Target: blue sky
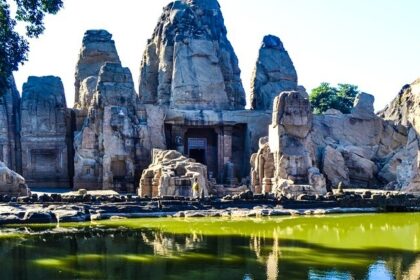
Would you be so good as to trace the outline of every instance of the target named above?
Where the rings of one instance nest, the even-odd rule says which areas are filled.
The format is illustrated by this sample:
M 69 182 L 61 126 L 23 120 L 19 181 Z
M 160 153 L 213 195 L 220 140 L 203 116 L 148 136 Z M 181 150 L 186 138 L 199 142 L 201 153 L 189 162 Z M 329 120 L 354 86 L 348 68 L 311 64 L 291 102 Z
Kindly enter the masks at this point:
M 290 55 L 298 72 L 299 83 L 309 90 L 323 82 L 356 84 L 364 91 L 376 96 L 375 108 L 379 110 L 392 100 L 404 84 L 410 83 L 420 76 L 420 1 L 414 0 L 265 0 L 219 0 L 228 30 L 228 36 L 238 56 L 245 90 L 249 93 L 251 76 L 263 35 L 270 34 L 279 36 Z M 64 83 L 68 105 L 72 107 L 74 98 L 74 70 L 84 31 L 88 29 L 106 29 L 112 33 L 123 65 L 130 68 L 137 88 L 140 62 L 147 40 L 151 35 L 164 6 L 171 1 L 164 0 L 64 0 L 65 7 L 58 15 L 46 17 L 46 32 L 38 39 L 31 41 L 31 50 L 28 61 L 15 75 L 19 90 L 29 75 L 53 75 L 60 76 Z

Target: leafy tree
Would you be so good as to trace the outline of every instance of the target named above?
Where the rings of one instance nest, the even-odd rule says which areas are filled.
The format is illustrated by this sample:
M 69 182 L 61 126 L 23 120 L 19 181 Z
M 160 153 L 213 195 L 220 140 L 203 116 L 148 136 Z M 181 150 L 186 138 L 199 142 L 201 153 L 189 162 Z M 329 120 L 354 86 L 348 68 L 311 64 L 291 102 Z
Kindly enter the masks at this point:
M 358 86 L 353 85 L 349 84 L 338 84 L 338 92 L 337 92 L 339 107 L 341 108 L 337 109 L 341 111 L 344 113 L 350 113 L 352 108 L 353 108 L 354 101 L 356 97 L 360 92 L 358 89 Z
M 354 100 L 359 91 L 357 86 L 349 84 L 340 84 L 336 87 L 332 86 L 328 83 L 323 82 L 319 86 L 311 91 L 309 98 L 315 114 L 319 114 L 324 112 L 329 109 L 336 109 L 346 114 L 351 112 L 351 110 L 353 107 Z
M 16 5 L 16 13 L 14 19 L 11 15 L 9 2 L 12 0 L 0 0 L 0 95 L 7 86 L 7 80 L 13 71 L 18 70 L 19 65 L 23 64 L 27 59 L 29 48 L 28 38 L 37 38 L 44 30 L 44 18 L 45 14 L 56 14 L 63 6 L 62 0 L 13 0 Z M 18 20 L 25 24 L 26 31 L 25 35 L 20 35 L 15 29 Z

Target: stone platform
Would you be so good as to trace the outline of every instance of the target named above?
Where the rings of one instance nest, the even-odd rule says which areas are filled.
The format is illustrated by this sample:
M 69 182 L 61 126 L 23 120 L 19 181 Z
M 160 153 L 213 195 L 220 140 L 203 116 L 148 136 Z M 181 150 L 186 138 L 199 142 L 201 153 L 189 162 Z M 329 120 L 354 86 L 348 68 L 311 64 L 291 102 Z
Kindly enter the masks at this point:
M 251 217 L 294 215 L 313 215 L 337 213 L 384 212 L 397 212 L 420 211 L 420 198 L 410 194 L 398 193 L 374 193 L 367 191 L 360 193 L 347 191 L 339 194 L 329 193 L 323 196 L 302 195 L 296 198 L 288 198 L 284 196 L 277 198 L 266 195 L 256 195 L 248 191 L 238 195 L 228 196 L 222 199 L 214 198 L 206 198 L 201 200 L 170 196 L 151 199 L 147 199 L 134 196 L 78 194 L 74 195 L 46 194 L 39 196 L 35 194 L 29 197 L 12 198 L 4 195 L 0 196 L 0 225 L 9 224 L 51 223 L 66 222 L 80 222 L 104 219 L 125 218 L 156 217 Z

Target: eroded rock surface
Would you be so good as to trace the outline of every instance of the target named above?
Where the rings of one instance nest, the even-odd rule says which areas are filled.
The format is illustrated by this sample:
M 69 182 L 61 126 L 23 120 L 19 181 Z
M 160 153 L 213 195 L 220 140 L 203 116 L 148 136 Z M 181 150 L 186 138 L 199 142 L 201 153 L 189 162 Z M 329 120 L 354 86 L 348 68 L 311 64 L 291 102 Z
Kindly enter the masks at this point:
M 420 151 L 420 122 L 419 118 L 420 114 L 420 86 L 420 79 L 418 79 L 411 84 L 403 86 L 397 97 L 378 115 L 397 124 L 398 125 L 409 126 L 408 139 L 405 146 L 402 150 L 396 152 L 395 154 L 388 163 L 385 175 L 395 175 L 396 179 L 396 185 L 405 191 L 420 193 L 420 165 L 419 161 Z
M 253 74 L 251 86 L 251 99 L 250 97 L 251 108 L 257 110 L 271 110 L 273 106 L 273 101 L 278 94 L 285 91 L 297 90 L 298 85 L 297 84 L 298 79 L 296 71 L 292 61 L 282 42 L 278 37 L 272 35 L 268 35 L 264 37 L 262 44 Z
M 184 109 L 206 109 L 210 108 L 214 110 L 243 109 L 245 105 L 245 94 L 240 77 L 240 70 L 238 66 L 238 60 L 227 37 L 227 32 L 219 5 L 216 0 L 201 1 L 179 0 L 171 3 L 165 7 L 163 13 L 147 46 L 142 60 L 141 69 L 139 94 L 143 102 L 149 104 L 170 105 L 171 108 Z
M 199 193 L 207 196 L 209 192 L 209 186 L 206 166 L 182 155 L 181 153 L 173 150 L 165 150 L 153 149 L 153 160 L 148 169 L 144 170 L 140 181 L 139 196 L 146 197 L 180 196 L 187 197 L 193 197 L 192 186 L 193 182 L 197 178 L 200 188 Z
M 101 69 L 97 85 L 85 124 L 79 134 L 75 138 L 75 178 L 74 183 L 76 189 L 112 189 L 124 192 L 135 192 L 136 177 L 140 171 L 140 163 L 148 160 L 141 157 L 147 155 L 146 149 L 150 151 L 150 140 L 146 124 L 141 122 L 144 117 L 138 106 L 138 97 L 135 92 L 131 74 L 128 68 L 123 68 L 119 63 L 106 63 Z
M 13 76 L 8 79 L 9 86 L 5 92 L 1 92 L 0 97 L 0 161 L 3 161 L 5 165 L 12 169 L 17 170 L 21 170 L 20 153 L 20 135 L 18 130 L 19 124 L 20 109 L 19 106 L 20 98 L 18 90 L 17 90 Z
M 25 180 L 22 176 L 15 172 L 9 169 L 4 163 L 0 161 L 0 194 L 4 195 L 15 196 L 26 196 L 30 195 L 30 191 L 26 184 Z
M 101 67 L 107 62 L 121 63 L 115 46 L 115 43 L 112 39 L 112 34 L 105 30 L 88 30 L 84 35 L 81 49 L 79 54 L 79 58 L 76 66 L 75 81 L 75 99 L 74 108 L 76 112 L 76 127 L 79 131 L 87 115 L 88 110 L 94 94 L 98 80 L 98 77 Z
M 273 111 L 273 118 L 269 136 L 269 149 L 265 146 L 261 147 L 257 155 L 252 155 L 252 171 L 253 183 L 257 186 L 261 185 L 258 175 L 262 172 L 258 154 L 266 156 L 271 153 L 274 158 L 274 174 L 271 179 L 272 185 L 271 191 L 275 193 L 290 193 L 295 194 L 300 191 L 307 193 L 305 185 L 309 185 L 318 191 L 326 191 L 322 186 L 335 187 L 342 183 L 345 187 L 384 188 L 399 189 L 404 184 L 411 184 L 415 168 L 407 168 L 413 162 L 408 159 L 415 157 L 418 149 L 416 133 L 405 126 L 381 118 L 375 115 L 373 109 L 374 97 L 368 94 L 363 93 L 357 96 L 352 114 L 344 114 L 331 110 L 322 115 L 313 115 L 305 94 L 297 92 L 283 92 L 275 99 Z M 270 178 L 266 178 L 263 182 L 270 182 Z M 259 188 L 266 193 L 267 189 Z
M 254 160 L 252 173 L 253 181 L 264 187 L 260 188 L 263 192 L 284 193 L 285 190 L 294 188 L 295 189 L 300 185 L 306 185 L 315 192 L 321 194 L 326 192 L 326 183 L 323 174 L 314 166 L 315 160 L 315 155 L 310 132 L 312 128 L 312 114 L 309 102 L 307 96 L 297 91 L 290 91 L 288 92 L 283 92 L 275 98 L 273 108 L 273 119 L 269 131 L 269 145 L 265 144 L 261 145 L 259 152 L 252 157 Z M 270 183 L 270 187 L 266 186 Z
M 340 181 L 345 186 L 379 188 L 396 179 L 395 164 L 389 163 L 395 156 L 407 144 L 408 131 L 406 127 L 385 120 L 375 115 L 373 107 L 374 97 L 363 92 L 357 97 L 351 114 L 341 114 L 334 112 L 327 112 L 322 115 L 315 115 L 311 134 L 317 153 L 316 161 L 322 172 L 326 175 L 328 183 L 336 187 Z

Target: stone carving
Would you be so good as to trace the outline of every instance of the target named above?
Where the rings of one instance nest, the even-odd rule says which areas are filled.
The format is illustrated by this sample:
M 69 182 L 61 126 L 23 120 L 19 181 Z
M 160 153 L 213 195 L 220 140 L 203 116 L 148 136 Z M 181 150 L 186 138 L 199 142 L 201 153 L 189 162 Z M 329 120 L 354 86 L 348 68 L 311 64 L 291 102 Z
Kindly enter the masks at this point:
M 195 179 L 197 178 L 200 188 L 199 193 L 207 196 L 209 192 L 209 186 L 206 166 L 182 155 L 181 153 L 173 150 L 165 150 L 153 149 L 153 160 L 151 165 L 147 169 L 143 171 L 140 182 L 139 196 L 146 197 L 144 196 L 150 197 L 177 196 L 192 197 L 192 185 Z
M 131 74 L 128 68 L 123 68 L 119 63 L 105 63 L 100 71 L 97 85 L 85 124 L 75 138 L 75 171 L 74 188 L 79 189 L 112 189 L 124 192 L 135 192 L 136 177 L 140 171 L 141 163 L 149 160 L 144 157 L 150 149 L 150 139 L 148 135 L 147 125 L 139 121 L 144 118 L 142 110 L 138 107 L 138 97 L 135 92 Z
M 270 147 L 268 141 L 268 137 L 264 137 L 260 139 L 258 152 L 251 156 L 251 184 L 255 193 L 267 193 L 271 192 L 272 184 L 272 179 L 274 176 L 275 167 L 274 164 L 274 157 L 270 150 Z
M 75 81 L 75 102 L 74 107 L 76 114 L 76 129 L 79 131 L 85 119 L 93 96 L 96 88 L 97 80 L 101 67 L 107 62 L 121 63 L 111 34 L 105 30 L 89 30 L 85 32 L 81 49 L 79 54 L 79 58 L 76 66 Z
M 252 179 L 253 183 L 258 183 L 257 187 L 264 185 L 261 191 L 268 192 L 281 193 L 287 186 L 294 185 L 310 184 L 314 191 L 321 194 L 326 192 L 326 184 L 325 179 L 318 169 L 313 166 L 315 162 L 315 155 L 310 133 L 312 126 L 312 114 L 308 98 L 300 92 L 296 91 L 282 92 L 279 96 L 275 98 L 273 108 L 273 119 L 269 131 L 268 145 L 262 144 L 258 153 L 253 156 L 254 160 L 252 173 Z M 264 174 L 263 182 L 261 184 L 262 174 Z M 271 189 L 266 185 L 272 185 Z M 265 165 L 266 161 L 270 164 Z M 262 140 L 263 143 L 267 140 Z
M 72 162 L 68 158 L 68 148 L 67 146 L 70 135 L 68 130 L 69 126 L 69 114 L 67 108 L 63 85 L 60 78 L 52 76 L 44 77 L 29 77 L 27 82 L 23 85 L 23 89 L 21 105 L 21 135 L 22 157 L 23 164 L 22 169 L 22 175 L 26 178 L 27 182 L 30 186 L 35 186 L 68 187 L 70 183 L 68 168 Z
M 203 109 L 224 110 L 243 109 L 245 105 L 245 94 L 240 77 L 240 70 L 238 66 L 238 60 L 230 43 L 227 38 L 227 32 L 219 5 L 216 0 L 199 1 L 185 0 L 177 0 L 165 7 L 163 13 L 147 46 L 142 60 L 141 69 L 139 94 L 144 103 L 149 104 L 170 105 L 171 108 L 184 109 Z
M 21 196 L 28 196 L 31 194 L 29 189 L 26 184 L 25 180 L 22 176 L 11 170 L 4 163 L 0 161 L 0 195 Z
M 253 74 L 251 86 L 251 99 L 250 97 L 251 108 L 255 110 L 271 110 L 273 105 L 274 98 L 281 92 L 286 91 L 297 90 L 297 74 L 292 61 L 279 38 L 272 35 L 268 35 L 264 37 L 262 44 Z
M 312 114 L 308 98 L 297 91 L 291 91 L 289 92 L 282 92 L 279 96 L 275 98 L 273 108 L 273 121 L 270 127 L 269 134 L 269 139 L 270 149 L 274 156 L 275 171 L 274 180 L 289 180 L 296 184 L 309 184 L 310 177 L 312 182 L 317 184 L 316 188 L 321 190 L 321 193 L 326 191 L 325 186 L 319 186 L 323 179 L 314 177 L 312 173 L 316 173 L 312 168 L 315 162 L 315 158 L 310 131 L 312 127 Z M 311 177 L 309 172 L 311 168 Z
M 8 80 L 9 86 L 6 91 L 0 93 L 0 161 L 3 161 L 5 165 L 14 170 L 21 170 L 20 153 L 20 135 L 18 130 L 20 110 L 19 106 L 20 98 L 19 93 L 16 88 L 15 82 L 12 75 Z

